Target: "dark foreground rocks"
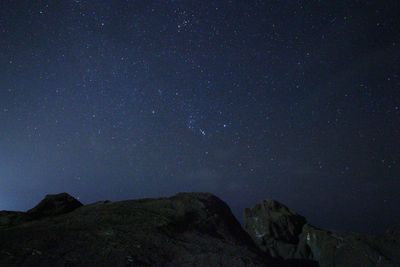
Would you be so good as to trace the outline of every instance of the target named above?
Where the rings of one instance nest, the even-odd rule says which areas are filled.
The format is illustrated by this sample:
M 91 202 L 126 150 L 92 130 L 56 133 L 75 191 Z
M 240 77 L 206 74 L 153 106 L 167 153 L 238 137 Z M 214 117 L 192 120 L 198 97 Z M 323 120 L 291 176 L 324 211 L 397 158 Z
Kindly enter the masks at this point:
M 210 194 L 196 193 L 183 193 L 169 198 L 136 200 L 117 202 L 101 202 L 84 206 L 66 193 L 56 195 L 49 195 L 34 208 L 25 213 L 19 212 L 0 212 L 0 266 L 228 266 L 312 266 L 312 262 L 301 260 L 287 261 L 272 259 L 270 255 L 261 251 L 233 216 L 228 206 L 218 198 Z
M 282 204 L 272 200 L 266 200 L 245 211 L 245 231 L 232 214 L 230 208 L 221 200 L 213 195 L 205 193 L 181 193 L 169 198 L 133 200 L 117 202 L 104 201 L 84 206 L 78 200 L 65 193 L 56 195 L 47 195 L 37 206 L 26 212 L 0 211 L 0 266 L 160 266 L 239 267 L 243 266 L 288 267 L 312 266 L 331 267 L 389 267 L 400 266 L 400 227 L 391 228 L 382 237 L 353 234 L 342 234 L 319 229 L 309 224 L 305 218 Z
M 351 233 L 343 234 L 320 229 L 308 224 L 305 218 L 281 204 L 272 200 L 266 200 L 245 211 L 245 228 L 254 240 L 263 251 L 269 253 L 273 256 L 285 259 L 308 259 L 317 261 L 321 267 L 389 267 L 400 266 L 400 233 L 399 228 L 395 228 L 388 230 L 384 236 L 370 236 Z

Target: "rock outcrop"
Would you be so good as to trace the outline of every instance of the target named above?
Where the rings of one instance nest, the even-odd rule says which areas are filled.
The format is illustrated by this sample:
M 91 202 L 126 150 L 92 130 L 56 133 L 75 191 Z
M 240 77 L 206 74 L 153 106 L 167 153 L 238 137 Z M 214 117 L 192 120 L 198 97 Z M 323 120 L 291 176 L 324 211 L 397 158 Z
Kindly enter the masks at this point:
M 303 227 L 306 223 L 306 219 L 302 216 L 278 202 L 273 200 L 265 200 L 250 209 L 245 209 L 244 215 L 245 219 L 245 228 L 257 244 L 263 251 L 268 252 L 274 257 L 280 257 L 286 259 L 291 259 L 295 258 L 300 259 L 306 259 L 310 258 L 310 250 L 306 247 L 299 247 L 299 237 L 303 230 Z
M 0 266 L 230 266 L 310 266 L 308 262 L 275 260 L 259 249 L 233 216 L 228 206 L 218 198 L 210 194 L 202 193 L 182 193 L 169 198 L 135 200 L 118 202 L 100 202 L 84 206 L 67 194 L 48 196 L 34 208 L 26 213 L 1 212 L 0 217 Z
M 400 266 L 400 241 L 395 235 L 399 232 L 395 229 L 391 229 L 386 236 L 380 237 L 356 234 L 352 233 L 337 233 L 316 228 L 308 223 L 305 218 L 281 204 L 272 200 L 265 200 L 252 208 L 246 209 L 244 214 L 245 220 L 245 228 L 263 252 L 268 252 L 275 257 L 286 259 L 304 259 L 317 261 L 321 267 L 377 267 L 375 266 L 389 267 Z
M 84 205 L 73 197 L 66 193 L 59 193 L 61 194 L 50 195 L 46 195 L 44 199 L 40 202 L 33 208 L 27 211 L 27 214 L 33 217 L 40 218 L 50 216 L 54 216 L 70 212 Z

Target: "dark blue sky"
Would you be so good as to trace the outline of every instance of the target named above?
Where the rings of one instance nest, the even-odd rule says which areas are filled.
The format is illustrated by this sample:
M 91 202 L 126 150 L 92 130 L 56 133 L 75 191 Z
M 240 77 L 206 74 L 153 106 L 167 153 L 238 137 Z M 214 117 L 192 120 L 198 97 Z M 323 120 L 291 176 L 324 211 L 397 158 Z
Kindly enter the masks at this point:
M 20 1 L 2 0 L 0 4 L 0 209 L 29 209 L 46 194 L 67 191 L 85 203 L 101 200 L 167 196 L 182 191 L 208 191 L 216 194 L 228 202 L 239 218 L 242 209 L 264 198 L 272 197 L 297 210 L 318 226 L 337 229 L 379 232 L 391 224 L 400 223 L 400 16 L 400 3 L 396 1 L 135 1 L 110 0 Z

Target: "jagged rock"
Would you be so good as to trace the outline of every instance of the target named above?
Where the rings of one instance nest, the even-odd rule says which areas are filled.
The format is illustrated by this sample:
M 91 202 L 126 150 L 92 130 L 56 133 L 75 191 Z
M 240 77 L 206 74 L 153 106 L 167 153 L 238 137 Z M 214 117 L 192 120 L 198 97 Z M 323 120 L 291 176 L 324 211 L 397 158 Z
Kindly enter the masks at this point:
M 245 228 L 262 250 L 269 253 L 275 257 L 281 257 L 285 259 L 302 258 L 308 259 L 310 251 L 305 248 L 304 250 L 298 250 L 299 236 L 301 234 L 303 226 L 306 224 L 306 219 L 302 216 L 278 202 L 273 200 L 268 199 L 263 201 L 252 208 L 245 209 L 244 213 L 245 221 Z
M 0 266 L 194 266 L 310 266 L 296 261 L 292 263 L 274 260 L 260 251 L 232 214 L 228 206 L 220 199 L 210 194 L 202 193 L 182 193 L 170 198 L 148 199 L 106 203 L 85 206 L 72 210 L 78 204 L 65 195 L 49 196 L 26 214 L 39 214 L 52 215 L 14 225 L 6 229 L 0 228 Z M 75 203 L 72 207 L 65 203 Z
M 287 259 L 307 259 L 317 261 L 321 267 L 389 267 L 400 266 L 400 247 L 398 239 L 390 239 L 387 237 L 376 237 L 364 235 L 347 233 L 337 233 L 325 230 L 319 229 L 307 223 L 306 220 L 295 212 L 275 201 L 267 200 L 249 209 L 245 209 L 245 228 L 259 246 L 264 251 L 268 251 L 275 256 Z M 398 233 L 395 229 L 391 233 Z
M 33 217 L 42 217 L 53 216 L 62 214 L 70 212 L 82 206 L 82 203 L 77 200 L 73 197 L 66 193 L 59 193 L 61 194 L 50 195 L 46 195 L 44 199 L 35 207 L 27 211 L 27 214 Z

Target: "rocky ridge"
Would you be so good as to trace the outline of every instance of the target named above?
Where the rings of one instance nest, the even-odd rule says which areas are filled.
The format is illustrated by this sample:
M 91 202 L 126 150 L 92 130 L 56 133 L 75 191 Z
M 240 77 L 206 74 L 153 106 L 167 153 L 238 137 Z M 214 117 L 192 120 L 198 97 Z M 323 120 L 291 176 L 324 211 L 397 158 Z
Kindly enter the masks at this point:
M 274 259 L 260 250 L 234 217 L 229 208 L 222 200 L 210 194 L 204 193 L 181 193 L 169 198 L 147 199 L 113 202 L 99 202 L 89 205 L 83 205 L 68 194 L 49 195 L 34 208 L 25 213 L 21 212 L 0 212 L 0 266 L 303 266 L 300 261 L 291 262 Z
M 266 266 L 298 267 L 303 266 L 339 267 L 400 266 L 399 228 L 393 228 L 383 237 L 364 236 L 355 234 L 339 234 L 316 228 L 308 223 L 305 218 L 282 204 L 272 200 L 266 200 L 245 211 L 245 225 L 243 229 L 226 204 L 216 196 L 206 193 L 183 193 L 167 198 L 132 200 L 116 202 L 105 201 L 84 205 L 66 193 L 54 195 L 48 195 L 35 207 L 25 212 L 0 211 L 0 266 L 179 266 Z

